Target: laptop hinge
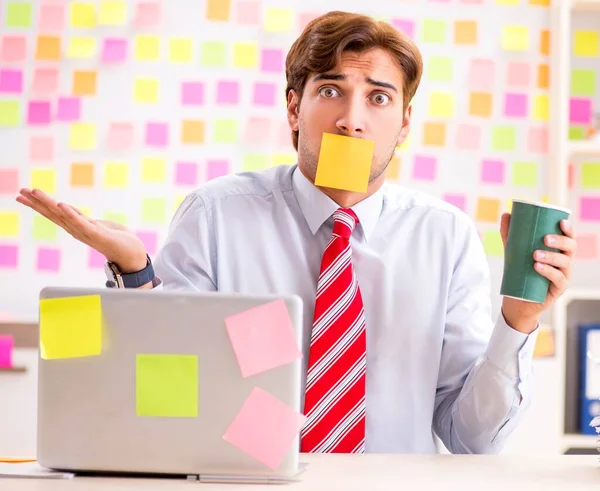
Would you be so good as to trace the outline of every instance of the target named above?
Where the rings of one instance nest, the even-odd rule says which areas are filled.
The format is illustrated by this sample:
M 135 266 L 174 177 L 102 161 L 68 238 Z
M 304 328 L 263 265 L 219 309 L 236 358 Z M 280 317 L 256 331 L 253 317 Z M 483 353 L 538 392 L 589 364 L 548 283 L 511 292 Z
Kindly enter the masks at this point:
M 200 476 L 196 474 L 197 475 L 193 475 L 189 474 L 191 475 L 187 475 L 186 480 L 191 481 L 198 481 L 200 478 Z

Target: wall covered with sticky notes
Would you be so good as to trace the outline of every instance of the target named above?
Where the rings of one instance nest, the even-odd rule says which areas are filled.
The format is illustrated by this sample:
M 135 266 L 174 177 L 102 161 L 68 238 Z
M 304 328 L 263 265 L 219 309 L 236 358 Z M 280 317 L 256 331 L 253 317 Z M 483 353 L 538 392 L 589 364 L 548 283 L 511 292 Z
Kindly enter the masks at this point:
M 117 220 L 136 232 L 154 257 L 166 235 L 170 218 L 187 193 L 207 181 L 234 172 L 295 163 L 296 157 L 285 115 L 285 59 L 290 46 L 310 20 L 329 9 L 361 11 L 388 22 L 417 42 L 424 56 L 424 77 L 413 102 L 412 132 L 390 163 L 387 179 L 431 193 L 466 211 L 476 223 L 497 285 L 501 276 L 502 246 L 498 230 L 501 213 L 510 210 L 511 198 L 546 199 L 548 183 L 549 122 L 553 114 L 549 90 L 553 55 L 548 2 L 529 0 L 378 0 L 368 3 L 329 0 L 326 7 L 316 2 L 249 0 L 180 0 L 61 1 L 2 0 L 0 8 L 0 274 L 0 314 L 28 319 L 37 318 L 39 289 L 50 284 L 103 286 L 103 258 L 14 202 L 18 188 L 36 186 L 98 218 Z M 600 19 L 584 15 L 576 21 L 573 33 L 569 135 L 573 140 L 584 139 L 600 107 Z M 587 271 L 600 254 L 600 189 L 597 158 L 571 162 L 572 209 L 580 231 L 578 271 Z

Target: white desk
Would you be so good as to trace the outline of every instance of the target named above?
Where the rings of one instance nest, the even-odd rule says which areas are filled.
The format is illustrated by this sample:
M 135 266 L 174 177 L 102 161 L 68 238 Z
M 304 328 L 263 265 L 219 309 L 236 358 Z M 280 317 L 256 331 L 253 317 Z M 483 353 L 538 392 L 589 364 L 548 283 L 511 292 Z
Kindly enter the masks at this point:
M 308 455 L 301 458 L 309 464 L 300 481 L 289 485 L 247 485 L 209 484 L 171 479 L 77 477 L 71 480 L 50 480 L 0 479 L 0 489 L 11 491 L 118 491 L 189 490 L 197 486 L 204 491 L 235 491 L 244 489 L 258 491 L 284 489 L 296 490 L 391 491 L 535 491 L 600 490 L 600 457 L 593 455 L 584 456 L 526 457 L 517 456 L 393 455 Z

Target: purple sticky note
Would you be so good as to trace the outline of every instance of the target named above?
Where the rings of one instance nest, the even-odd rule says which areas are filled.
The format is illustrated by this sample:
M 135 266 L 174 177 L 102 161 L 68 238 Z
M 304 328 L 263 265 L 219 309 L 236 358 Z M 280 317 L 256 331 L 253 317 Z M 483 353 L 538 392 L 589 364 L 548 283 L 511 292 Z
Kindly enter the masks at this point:
M 260 105 L 273 106 L 275 102 L 276 85 L 272 83 L 267 83 L 259 82 L 254 84 L 254 93 L 253 100 L 254 104 Z
M 60 262 L 61 254 L 59 249 L 51 248 L 44 248 L 40 247 L 37 252 L 37 271 L 45 271 L 58 272 L 60 269 Z
M 46 125 L 50 124 L 51 120 L 51 106 L 49 101 L 30 101 L 28 105 L 27 120 L 29 125 Z
M 508 62 L 506 73 L 506 84 L 511 87 L 525 88 L 529 86 L 531 78 L 531 64 L 526 62 L 516 61 Z
M 458 149 L 472 151 L 479 150 L 481 141 L 481 127 L 477 125 L 463 124 L 459 124 L 457 128 L 455 144 Z
M 281 300 L 274 300 L 230 316 L 225 319 L 225 326 L 243 378 L 248 377 L 292 362 L 302 357 L 285 302 Z
M 79 120 L 81 115 L 81 101 L 79 98 L 71 97 L 59 97 L 58 102 L 57 117 L 55 118 L 59 121 L 71 122 Z
M 409 37 L 414 39 L 415 22 L 412 20 L 395 18 L 391 20 L 392 25 L 405 34 Z
M 90 268 L 95 269 L 104 268 L 105 263 L 107 259 L 101 254 L 94 249 L 89 248 L 88 265 Z
M 14 345 L 14 339 L 12 335 L 0 335 L 0 368 L 12 368 L 13 364 L 12 357 Z
M 532 153 L 545 154 L 549 153 L 549 131 L 547 126 L 543 127 L 533 127 L 529 129 L 528 134 L 527 141 L 527 145 L 528 151 Z
M 412 178 L 418 180 L 430 180 L 430 181 L 435 179 L 437 160 L 435 157 L 428 156 L 416 155 L 414 159 L 413 171 Z
M 445 194 L 442 199 L 447 202 L 455 206 L 464 211 L 465 211 L 466 207 L 466 196 L 464 195 L 458 194 L 454 194 L 448 193 L 450 194 Z
M 469 87 L 472 89 L 487 90 L 491 90 L 493 87 L 495 79 L 495 61 L 488 59 L 480 59 L 478 58 L 471 61 L 469 75 Z
M 24 61 L 26 59 L 27 51 L 27 42 L 25 36 L 4 36 L 0 38 L 0 61 L 9 63 L 20 62 Z
M 595 197 L 588 196 L 580 198 L 580 219 L 583 221 L 600 221 L 600 197 Z
M 283 71 L 284 65 L 284 60 L 283 51 L 278 49 L 263 49 L 261 53 L 261 70 L 267 72 L 279 72 Z
M 101 61 L 104 63 L 121 63 L 126 61 L 127 53 L 127 48 L 128 44 L 126 39 L 110 38 L 106 38 L 103 43 L 101 57 Z
M 30 160 L 38 162 L 49 162 L 53 160 L 54 150 L 54 140 L 52 136 L 34 136 L 31 137 L 29 147 L 29 156 Z
M 165 123 L 153 122 L 149 122 L 146 126 L 145 141 L 146 145 L 150 146 L 159 147 L 166 147 L 168 144 L 168 125 Z
M 0 72 L 0 93 L 20 94 L 23 90 L 23 79 L 21 70 L 1 69 Z
M 194 186 L 197 184 L 198 174 L 198 165 L 194 162 L 177 162 L 175 169 L 175 184 L 180 185 L 189 185 Z
M 234 81 L 219 81 L 217 84 L 217 95 L 216 99 L 218 104 L 237 104 L 239 100 L 239 83 Z
M 204 104 L 204 84 L 200 82 L 183 82 L 181 89 L 181 101 L 182 105 L 200 105 Z
M 152 255 L 156 254 L 158 241 L 158 236 L 156 232 L 148 231 L 137 231 L 136 234 L 138 238 L 142 241 L 148 254 Z
M 40 94 L 54 94 L 58 89 L 58 69 L 50 68 L 37 68 L 34 73 L 32 87 L 33 92 Z
M 226 160 L 208 160 L 206 166 L 206 179 L 211 180 L 218 177 L 227 175 L 229 172 L 229 162 Z
M 570 98 L 570 123 L 575 124 L 581 124 L 586 125 L 590 123 L 592 115 L 592 102 L 590 99 L 574 98 Z
M 223 439 L 235 446 L 261 463 L 274 470 L 278 468 L 284 457 L 288 453 L 306 421 L 306 417 L 261 388 L 254 387 L 234 419 L 223 435 Z
M 481 182 L 487 183 L 500 184 L 504 182 L 504 162 L 497 160 L 483 160 L 481 168 Z
M 505 116 L 510 117 L 527 117 L 528 98 L 526 94 L 505 93 L 504 108 L 504 112 Z
M 18 261 L 18 247 L 15 245 L 4 245 L 0 244 L 0 268 L 16 268 Z

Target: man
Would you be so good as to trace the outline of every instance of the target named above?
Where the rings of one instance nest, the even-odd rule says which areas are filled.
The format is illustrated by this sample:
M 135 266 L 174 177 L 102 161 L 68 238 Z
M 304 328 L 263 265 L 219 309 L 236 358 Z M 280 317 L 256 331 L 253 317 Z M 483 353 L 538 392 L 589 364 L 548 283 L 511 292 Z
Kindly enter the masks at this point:
M 57 203 L 39 191 L 22 190 L 18 201 L 48 217 L 76 238 L 101 252 L 123 276 L 114 276 L 119 286 L 161 287 L 168 290 L 184 290 L 296 294 L 304 299 L 304 411 L 308 418 L 301 437 L 302 452 L 435 452 L 434 431 L 452 453 L 497 453 L 530 402 L 532 354 L 540 315 L 566 290 L 576 241 L 569 223 L 562 223 L 563 235 L 548 238 L 561 253 L 536 254 L 537 271 L 552 281 L 548 296 L 543 306 L 505 297 L 498 320 L 492 321 L 487 260 L 473 222 L 464 213 L 448 204 L 416 191 L 384 183 L 385 171 L 395 149 L 410 133 L 411 101 L 421 78 L 422 60 L 416 45 L 389 25 L 361 15 L 333 11 L 311 22 L 286 57 L 287 116 L 298 158 L 297 166 L 283 166 L 256 173 L 243 173 L 213 180 L 189 195 L 177 211 L 155 265 L 156 277 L 141 242 L 131 233 L 113 223 L 85 218 L 65 203 Z M 367 193 L 314 186 L 321 141 L 324 132 L 375 141 Z M 502 217 L 501 234 L 506 243 L 510 215 Z

